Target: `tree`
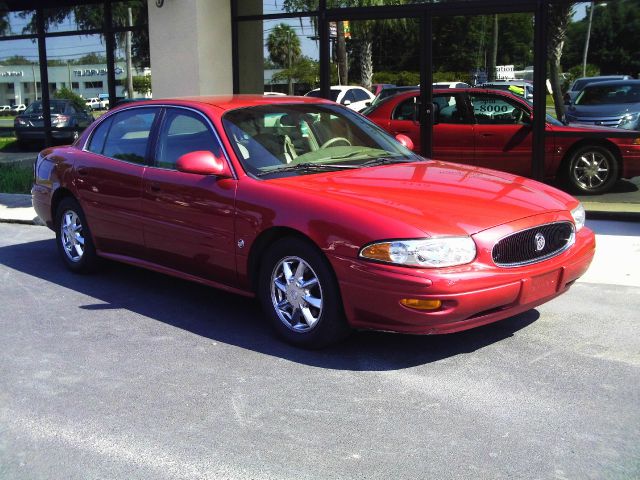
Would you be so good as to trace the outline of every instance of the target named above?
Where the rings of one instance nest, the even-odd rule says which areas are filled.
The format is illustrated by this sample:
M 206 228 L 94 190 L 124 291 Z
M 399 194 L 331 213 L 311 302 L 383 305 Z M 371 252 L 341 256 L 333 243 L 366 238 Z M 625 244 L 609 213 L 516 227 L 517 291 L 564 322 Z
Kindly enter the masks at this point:
M 27 59 L 25 56 L 15 55 L 0 61 L 0 64 L 7 66 L 16 65 L 37 65 L 38 63 Z
M 144 95 L 151 93 L 152 86 L 152 82 L 151 75 L 144 75 L 140 76 L 133 76 L 133 87 L 134 91 L 138 92 Z
M 560 77 L 561 63 L 561 59 L 567 30 L 573 11 L 573 6 L 570 4 L 554 4 L 550 6 L 548 26 L 547 46 L 550 70 L 549 75 L 552 88 L 552 93 L 557 119 L 563 119 L 565 115 L 564 101 L 562 94 Z M 535 88 L 545 88 L 541 84 Z
M 74 105 L 79 110 L 86 110 L 86 105 L 85 100 L 79 95 L 65 87 L 62 88 L 54 92 L 53 98 L 60 99 L 67 99 L 71 100 Z
M 291 26 L 281 23 L 276 26 L 269 35 L 267 41 L 267 48 L 269 52 L 270 60 L 279 67 L 291 70 L 294 64 L 299 58 L 301 54 L 301 46 L 300 41 L 295 31 Z M 293 88 L 292 77 L 289 77 L 288 82 L 289 95 L 293 95 Z
M 291 68 L 281 70 L 273 75 L 273 81 L 277 82 L 284 80 L 295 80 L 296 84 L 303 84 L 308 86 L 308 89 L 312 89 L 316 87 L 319 82 L 319 63 L 307 57 L 301 56 Z

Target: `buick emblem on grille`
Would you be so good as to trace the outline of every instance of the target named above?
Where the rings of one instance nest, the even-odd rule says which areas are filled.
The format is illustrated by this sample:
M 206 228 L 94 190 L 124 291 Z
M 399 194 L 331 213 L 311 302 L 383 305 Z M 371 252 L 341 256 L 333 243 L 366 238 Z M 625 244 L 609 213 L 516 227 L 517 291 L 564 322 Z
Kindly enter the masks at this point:
M 546 242 L 544 237 L 542 233 L 538 232 L 535 236 L 535 240 L 536 248 L 537 251 L 541 251 L 544 247 Z

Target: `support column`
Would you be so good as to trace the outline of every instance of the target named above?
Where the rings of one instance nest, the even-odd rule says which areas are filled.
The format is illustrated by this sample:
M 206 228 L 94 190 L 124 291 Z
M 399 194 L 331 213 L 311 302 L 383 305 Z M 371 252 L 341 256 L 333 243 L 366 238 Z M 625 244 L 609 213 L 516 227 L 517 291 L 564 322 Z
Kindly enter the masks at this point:
M 160 9 L 155 2 L 149 2 L 149 31 L 153 98 L 192 95 L 231 94 L 233 90 L 232 63 L 231 7 L 229 0 L 182 0 L 178 2 L 166 1 Z

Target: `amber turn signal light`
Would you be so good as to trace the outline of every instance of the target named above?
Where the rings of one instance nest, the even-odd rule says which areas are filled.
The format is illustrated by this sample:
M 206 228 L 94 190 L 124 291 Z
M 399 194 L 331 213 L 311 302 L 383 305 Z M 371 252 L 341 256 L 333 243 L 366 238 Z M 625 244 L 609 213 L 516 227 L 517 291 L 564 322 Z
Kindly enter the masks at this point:
M 414 309 L 419 310 L 435 310 L 441 307 L 442 303 L 441 300 L 435 300 L 413 299 L 402 299 L 400 302 L 403 306 Z

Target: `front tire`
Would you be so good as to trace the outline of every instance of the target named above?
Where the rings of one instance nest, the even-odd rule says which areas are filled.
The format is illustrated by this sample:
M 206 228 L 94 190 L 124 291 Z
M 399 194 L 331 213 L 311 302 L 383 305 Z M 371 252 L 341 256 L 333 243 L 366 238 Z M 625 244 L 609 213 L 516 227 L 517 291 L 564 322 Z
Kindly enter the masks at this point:
M 55 224 L 56 240 L 59 253 L 63 261 L 69 270 L 75 273 L 88 273 L 96 269 L 98 259 L 90 231 L 83 211 L 78 202 L 74 198 L 68 197 L 62 200 L 57 209 L 55 219 Z
M 294 237 L 287 237 L 276 242 L 266 252 L 260 269 L 258 295 L 265 312 L 276 331 L 284 340 L 296 346 L 308 348 L 319 348 L 339 342 L 349 334 L 350 329 L 346 321 L 338 285 L 330 265 L 324 256 L 310 243 Z
M 600 194 L 610 190 L 619 178 L 619 166 L 616 158 L 610 150 L 604 147 L 591 145 L 579 148 L 572 154 L 567 163 L 564 174 L 569 187 L 576 193 L 580 194 Z

